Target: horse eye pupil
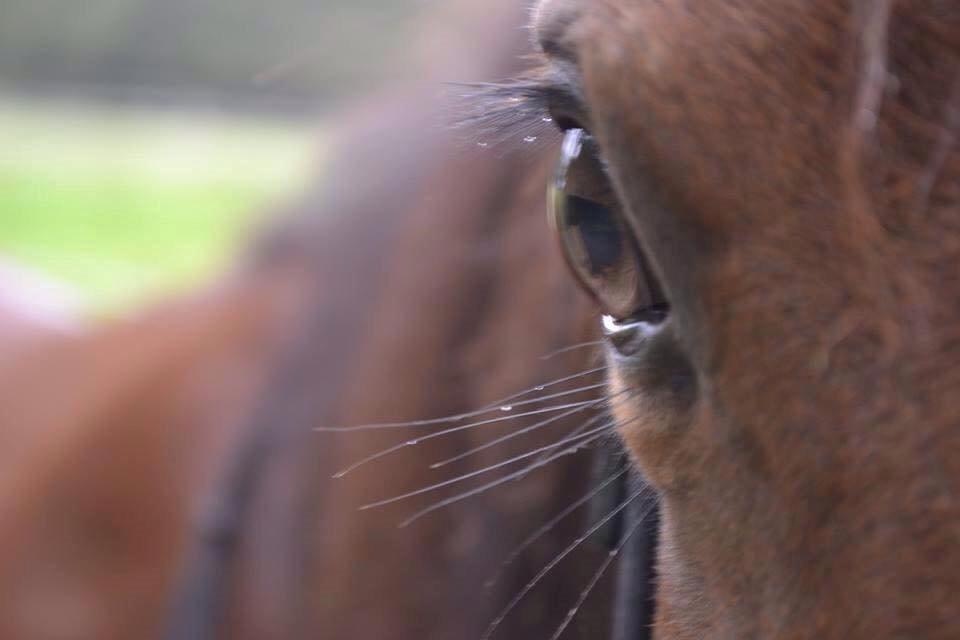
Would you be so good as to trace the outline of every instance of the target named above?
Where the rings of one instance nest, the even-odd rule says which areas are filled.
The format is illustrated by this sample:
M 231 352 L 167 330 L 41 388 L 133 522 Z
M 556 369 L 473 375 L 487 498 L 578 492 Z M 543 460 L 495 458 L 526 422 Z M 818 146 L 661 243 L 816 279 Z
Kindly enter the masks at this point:
M 620 263 L 624 249 L 620 230 L 609 209 L 596 202 L 570 194 L 567 198 L 568 217 L 567 217 L 568 231 L 577 235 L 587 269 L 593 277 L 602 277 L 614 270 Z

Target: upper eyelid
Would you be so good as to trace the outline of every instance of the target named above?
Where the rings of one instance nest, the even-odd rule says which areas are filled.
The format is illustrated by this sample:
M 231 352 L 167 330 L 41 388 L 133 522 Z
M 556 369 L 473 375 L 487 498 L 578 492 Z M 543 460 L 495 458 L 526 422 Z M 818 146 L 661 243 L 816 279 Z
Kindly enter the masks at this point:
M 556 33 L 552 33 L 542 32 L 538 43 L 540 49 L 546 57 L 554 63 L 558 63 L 575 67 L 578 65 L 579 59 L 577 51 L 572 47 L 564 36 L 564 32 Z
M 531 26 L 538 46 L 545 56 L 554 62 L 561 61 L 576 66 L 578 57 L 573 41 L 570 37 L 570 32 L 580 19 L 582 14 L 582 8 L 572 3 L 566 2 L 553 3 L 548 0 L 542 0 L 536 5 Z

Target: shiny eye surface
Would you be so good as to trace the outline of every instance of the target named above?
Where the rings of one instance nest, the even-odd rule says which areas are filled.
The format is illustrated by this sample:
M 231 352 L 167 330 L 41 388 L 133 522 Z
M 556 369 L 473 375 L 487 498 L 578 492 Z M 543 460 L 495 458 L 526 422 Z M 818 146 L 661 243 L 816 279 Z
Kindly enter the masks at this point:
M 577 279 L 607 314 L 618 320 L 656 312 L 665 316 L 665 301 L 649 271 L 629 225 L 623 215 L 598 157 L 598 153 L 590 136 L 581 129 L 571 129 L 566 132 L 556 170 L 549 188 L 548 201 L 550 222 L 557 234 L 567 263 Z

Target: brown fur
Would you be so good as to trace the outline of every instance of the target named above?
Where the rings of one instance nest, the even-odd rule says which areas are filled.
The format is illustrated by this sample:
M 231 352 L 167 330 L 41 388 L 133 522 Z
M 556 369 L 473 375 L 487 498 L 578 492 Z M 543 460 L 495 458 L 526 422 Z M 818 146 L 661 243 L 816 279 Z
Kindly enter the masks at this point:
M 662 492 L 663 522 L 656 637 L 662 640 L 713 638 L 953 638 L 960 613 L 960 429 L 956 351 L 960 329 L 958 260 L 956 116 L 960 62 L 960 14 L 954 4 L 908 0 L 853 3 L 828 0 L 653 2 L 544 0 L 537 12 L 537 30 L 555 64 L 574 68 L 586 98 L 585 124 L 597 137 L 622 200 L 673 306 L 669 327 L 640 355 L 616 362 L 615 387 L 644 389 L 644 399 L 619 407 L 622 417 L 644 416 L 623 433 L 639 464 Z

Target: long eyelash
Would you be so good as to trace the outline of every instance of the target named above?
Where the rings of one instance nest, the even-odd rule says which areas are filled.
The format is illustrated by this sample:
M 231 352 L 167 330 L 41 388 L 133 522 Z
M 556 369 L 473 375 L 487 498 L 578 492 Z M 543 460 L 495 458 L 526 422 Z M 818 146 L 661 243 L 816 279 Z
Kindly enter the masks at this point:
M 556 131 L 548 108 L 556 91 L 550 85 L 546 72 L 536 72 L 525 76 L 499 83 L 468 83 L 452 85 L 455 91 L 458 117 L 453 124 L 455 128 L 467 131 L 476 138 L 480 146 L 490 146 L 513 140 L 530 143 Z

